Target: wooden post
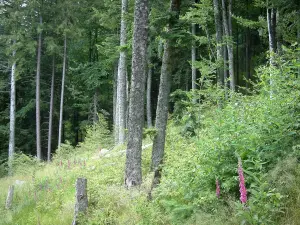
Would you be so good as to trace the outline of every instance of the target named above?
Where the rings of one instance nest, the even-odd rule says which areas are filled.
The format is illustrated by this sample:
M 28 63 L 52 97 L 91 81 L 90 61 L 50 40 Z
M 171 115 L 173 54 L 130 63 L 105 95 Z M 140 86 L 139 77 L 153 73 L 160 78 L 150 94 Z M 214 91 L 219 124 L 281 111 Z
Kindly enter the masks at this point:
M 6 201 L 6 209 L 10 209 L 12 205 L 13 196 L 14 192 L 14 185 L 10 185 L 8 191 L 8 193 Z
M 75 198 L 76 196 L 75 210 L 74 217 L 72 225 L 78 225 L 78 214 L 81 213 L 85 213 L 87 209 L 88 205 L 87 190 L 87 179 L 85 178 L 77 178 L 75 185 L 76 187 L 76 191 Z

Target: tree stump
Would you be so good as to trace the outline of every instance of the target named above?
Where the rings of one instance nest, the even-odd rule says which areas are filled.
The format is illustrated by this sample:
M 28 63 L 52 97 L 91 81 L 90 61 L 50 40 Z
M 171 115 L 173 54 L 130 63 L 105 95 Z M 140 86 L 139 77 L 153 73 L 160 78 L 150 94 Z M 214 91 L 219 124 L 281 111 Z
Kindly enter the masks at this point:
M 12 205 L 14 190 L 14 185 L 10 185 L 8 191 L 8 193 L 6 201 L 6 209 L 10 209 Z
M 87 179 L 85 178 L 77 178 L 75 185 L 76 187 L 76 191 L 75 198 L 76 196 L 75 210 L 74 217 L 72 225 L 78 225 L 78 217 L 79 213 L 85 213 L 87 209 L 88 205 L 87 190 Z

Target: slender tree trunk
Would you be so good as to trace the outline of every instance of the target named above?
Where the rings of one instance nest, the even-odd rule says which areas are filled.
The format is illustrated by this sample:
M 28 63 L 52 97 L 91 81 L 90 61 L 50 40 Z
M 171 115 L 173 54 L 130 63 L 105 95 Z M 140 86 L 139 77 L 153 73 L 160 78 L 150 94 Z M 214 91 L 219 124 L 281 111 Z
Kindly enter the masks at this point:
M 214 14 L 216 33 L 217 51 L 217 58 L 218 68 L 217 72 L 218 82 L 222 85 L 224 85 L 224 72 L 223 74 L 222 72 L 221 64 L 223 56 L 222 39 L 223 32 L 222 25 L 222 19 L 220 11 L 219 0 L 215 0 L 213 1 L 214 7 Z M 223 75 L 222 77 L 222 73 Z
M 99 89 L 97 88 L 96 87 L 95 92 L 93 98 L 93 122 L 95 125 L 98 121 L 98 103 Z
M 152 127 L 152 120 L 151 103 L 151 97 L 152 79 L 152 71 L 153 71 L 151 63 L 151 48 L 149 51 L 148 62 L 148 66 L 147 83 L 147 107 L 147 127 L 150 128 Z
M 224 85 L 225 93 L 225 97 L 227 100 L 228 80 L 229 75 L 228 72 L 228 56 L 227 45 L 224 45 L 223 48 L 223 53 L 224 63 L 223 67 L 224 71 Z
M 66 69 L 67 51 L 67 36 L 65 33 L 64 42 L 64 47 L 63 64 L 62 79 L 61 88 L 61 92 L 60 107 L 60 111 L 59 128 L 58 145 L 59 148 L 62 142 L 63 117 L 63 111 L 64 95 L 65 77 L 66 73 Z
M 126 51 L 125 49 L 121 49 L 120 53 L 118 69 L 118 76 L 117 97 L 117 108 L 118 106 L 117 112 L 118 120 L 117 118 L 118 139 L 118 143 L 121 144 L 125 142 L 125 138 L 126 116 Z M 125 17 L 127 13 L 128 9 L 128 0 L 122 0 L 121 22 L 120 44 L 121 48 L 124 48 L 126 44 L 127 40 L 126 41 L 127 29 L 127 25 Z
M 249 88 L 250 76 L 250 51 L 249 53 L 250 49 L 250 42 L 249 44 L 250 36 L 249 38 L 250 34 L 249 28 L 246 28 L 246 38 L 245 55 L 245 65 L 246 69 L 245 67 L 246 73 L 246 87 Z
M 276 51 L 275 46 L 276 43 L 275 38 L 275 30 L 273 26 L 274 26 L 274 9 L 268 8 L 267 11 L 267 17 L 268 31 L 269 45 L 270 59 L 270 63 L 272 66 L 274 62 L 273 55 L 275 52 Z
M 142 137 L 144 121 L 144 103 L 145 81 L 146 58 L 148 34 L 148 0 L 135 0 L 134 22 L 132 62 L 132 74 L 130 94 L 129 112 L 128 141 L 126 155 L 125 182 L 125 186 L 130 187 L 140 185 L 142 181 L 141 160 L 142 141 Z
M 38 45 L 37 62 L 36 81 L 36 141 L 37 155 L 37 159 L 40 160 L 42 159 L 41 150 L 41 140 L 40 121 L 40 70 L 41 58 L 42 32 L 39 33 L 38 41 Z M 42 25 L 42 16 L 40 16 L 40 25 Z
M 239 28 L 237 24 L 236 31 L 236 85 L 239 85 L 239 60 L 240 62 L 239 53 Z
M 227 11 L 225 1 L 226 0 L 222 0 L 222 4 L 223 20 L 223 24 L 226 37 L 227 47 L 228 55 L 229 73 L 230 84 L 230 88 L 233 92 L 235 89 L 235 85 L 234 70 L 233 51 L 233 46 L 230 40 L 232 31 L 231 18 L 231 0 L 229 0 L 228 10 L 228 14 Z
M 195 41 L 193 41 L 192 46 L 191 56 L 192 60 L 192 89 L 195 90 L 196 88 L 196 69 L 194 65 L 196 60 L 196 52 Z M 196 24 L 193 23 L 192 26 L 192 32 L 193 38 L 196 34 Z
M 16 56 L 16 51 L 14 50 L 12 54 L 13 59 L 13 63 L 11 68 L 10 93 L 10 127 L 9 144 L 8 155 L 9 175 L 12 175 L 12 161 L 14 156 L 15 150 L 15 123 L 16 99 L 16 83 L 15 79 L 16 65 L 15 54 Z M 13 42 L 13 45 L 17 44 L 16 43 L 15 39 Z
M 155 126 L 157 133 L 155 137 L 153 142 L 152 159 L 152 163 L 151 167 L 155 172 L 152 188 L 156 186 L 160 182 L 160 178 L 161 174 L 160 166 L 163 160 L 165 143 L 166 129 L 168 117 L 168 110 L 169 96 L 171 84 L 171 67 L 173 47 L 171 39 L 167 39 L 165 42 L 162 62 L 160 82 L 158 100 L 156 112 L 156 121 Z M 170 18 L 167 32 L 170 33 L 174 25 L 177 21 L 179 17 L 179 13 L 181 1 L 175 0 L 171 0 L 170 10 L 173 14 L 173 18 Z
M 280 16 L 279 10 L 277 9 L 276 11 L 275 18 L 272 19 L 274 20 L 273 25 L 275 22 L 275 27 L 272 29 L 274 29 L 277 36 L 277 46 L 276 44 L 277 53 L 278 55 L 282 55 L 282 44 L 283 38 L 282 34 L 278 29 L 276 32 L 276 27 L 279 22 L 280 18 L 279 16 Z
M 114 68 L 114 75 L 113 92 L 113 117 L 114 131 L 115 143 L 118 143 L 118 137 L 117 120 L 117 107 L 117 86 L 118 70 L 118 62 L 117 62 Z
M 53 54 L 52 63 L 52 72 L 51 85 L 50 102 L 49 120 L 48 138 L 48 148 L 47 157 L 47 161 L 50 162 L 51 158 L 51 153 L 52 135 L 52 129 L 53 111 L 54 97 L 54 93 L 55 69 L 55 57 Z
M 297 35 L 298 49 L 300 46 L 300 10 L 299 9 L 297 13 L 298 13 L 297 31 Z M 298 77 L 300 77 L 300 67 L 298 67 Z M 298 62 L 300 62 L 300 55 L 298 58 Z
M 274 59 L 274 55 L 276 51 L 276 49 L 275 30 L 274 25 L 275 27 L 275 21 L 274 17 L 276 17 L 276 15 L 273 8 L 267 8 L 267 17 L 268 31 L 269 43 L 270 61 L 270 66 L 274 66 L 275 64 Z M 273 94 L 273 90 L 272 85 L 273 87 L 273 75 L 274 74 L 270 73 L 270 97 L 272 100 Z

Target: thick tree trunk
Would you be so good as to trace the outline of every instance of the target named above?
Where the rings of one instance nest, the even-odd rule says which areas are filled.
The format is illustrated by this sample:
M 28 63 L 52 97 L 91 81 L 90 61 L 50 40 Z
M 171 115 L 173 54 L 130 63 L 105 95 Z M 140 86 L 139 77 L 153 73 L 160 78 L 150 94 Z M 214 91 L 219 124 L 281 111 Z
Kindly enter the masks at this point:
M 140 185 L 142 181 L 141 160 L 142 141 L 142 137 L 144 121 L 144 103 L 145 81 L 146 55 L 147 51 L 148 29 L 148 0 L 135 0 L 134 23 L 133 44 L 132 63 L 132 74 L 130 94 L 129 112 L 128 141 L 126 155 L 125 184 L 128 187 Z
M 223 56 L 222 39 L 223 32 L 222 25 L 222 19 L 220 11 L 219 0 L 215 0 L 213 1 L 214 7 L 214 14 L 216 33 L 217 51 L 217 61 L 218 65 L 217 76 L 218 82 L 222 85 L 224 85 L 224 74 L 222 71 L 221 64 Z M 222 75 L 223 73 L 223 77 Z
M 52 127 L 53 113 L 54 95 L 54 84 L 55 78 L 55 56 L 53 56 L 52 61 L 52 72 L 51 85 L 50 102 L 49 119 L 48 139 L 48 146 L 47 157 L 47 161 L 50 162 L 51 160 L 51 153 L 52 135 Z
M 10 91 L 10 125 L 9 140 L 8 159 L 9 171 L 9 175 L 12 175 L 12 162 L 15 150 L 15 123 L 16 99 L 16 83 L 15 79 L 16 65 L 15 57 L 16 51 L 14 50 L 12 54 L 13 59 L 13 63 L 11 69 Z M 13 42 L 13 45 L 17 44 L 16 43 L 15 39 Z
M 117 96 L 117 108 L 118 106 L 117 113 L 117 122 L 116 127 L 119 131 L 115 134 L 118 134 L 118 143 L 121 144 L 125 142 L 125 138 L 126 116 L 126 51 L 124 48 L 126 44 L 127 40 L 126 41 L 127 29 L 127 25 L 125 17 L 127 13 L 128 9 L 128 0 L 122 0 L 121 22 L 120 44 L 121 48 L 119 60 L 118 71 L 118 75 Z
M 67 36 L 65 33 L 64 42 L 64 47 L 63 64 L 62 78 L 61 89 L 61 93 L 60 106 L 60 110 L 59 127 L 58 145 L 58 149 L 60 146 L 62 141 L 63 117 L 63 111 L 64 93 L 65 79 L 66 69 L 67 51 Z
M 37 155 L 37 159 L 40 160 L 42 159 L 41 146 L 41 139 L 40 120 L 40 72 L 41 56 L 42 38 L 42 32 L 39 33 L 38 41 L 38 45 L 37 62 L 36 81 L 36 143 Z M 42 16 L 40 16 L 40 25 L 42 25 Z
M 223 21 L 223 25 L 226 37 L 227 46 L 228 56 L 229 72 L 230 88 L 233 92 L 235 89 L 235 83 L 234 70 L 233 51 L 233 47 L 231 41 L 229 40 L 231 37 L 232 30 L 231 19 L 231 0 L 229 0 L 228 10 L 228 14 L 227 12 L 227 8 L 225 2 L 225 0 L 222 0 L 222 7 Z
M 75 207 L 74 218 L 72 224 L 73 225 L 77 225 L 79 224 L 78 220 L 78 216 L 80 213 L 84 213 L 87 211 L 88 205 L 87 186 L 87 179 L 85 178 L 77 178 L 75 185 L 76 189 L 76 193 L 75 196 L 76 200 Z
M 148 66 L 147 83 L 147 107 L 147 127 L 150 128 L 152 127 L 152 119 L 151 102 L 151 97 L 152 79 L 152 71 L 153 71 L 151 63 L 151 50 L 149 51 L 148 62 Z
M 171 40 L 167 39 L 164 46 L 164 52 L 162 62 L 160 82 L 158 100 L 156 112 L 156 121 L 155 126 L 157 133 L 154 139 L 153 144 L 152 159 L 152 163 L 151 167 L 155 172 L 155 176 L 153 182 L 154 187 L 159 183 L 160 177 L 160 166 L 163 160 L 165 143 L 166 129 L 168 117 L 168 110 L 169 96 L 171 84 L 171 74 L 172 48 L 172 44 Z M 173 26 L 177 21 L 179 16 L 180 4 L 181 2 L 177 0 L 171 0 L 170 10 L 174 17 L 170 19 L 168 27 L 168 33 L 170 33 Z
M 191 56 L 192 60 L 192 89 L 195 90 L 196 88 L 196 69 L 194 65 L 196 60 L 196 52 L 195 41 L 193 41 L 192 46 Z M 192 26 L 192 32 L 193 38 L 196 34 L 196 24 L 193 23 Z

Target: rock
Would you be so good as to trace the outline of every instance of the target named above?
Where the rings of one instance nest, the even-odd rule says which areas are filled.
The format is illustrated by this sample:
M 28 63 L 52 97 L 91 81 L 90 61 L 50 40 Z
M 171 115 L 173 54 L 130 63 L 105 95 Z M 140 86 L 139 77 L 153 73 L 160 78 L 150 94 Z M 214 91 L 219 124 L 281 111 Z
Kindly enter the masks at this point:
M 21 186 L 27 182 L 20 180 L 16 180 L 15 183 L 15 185 L 20 186 Z

